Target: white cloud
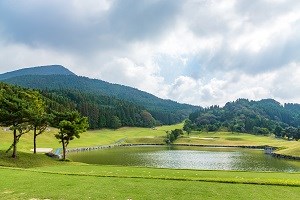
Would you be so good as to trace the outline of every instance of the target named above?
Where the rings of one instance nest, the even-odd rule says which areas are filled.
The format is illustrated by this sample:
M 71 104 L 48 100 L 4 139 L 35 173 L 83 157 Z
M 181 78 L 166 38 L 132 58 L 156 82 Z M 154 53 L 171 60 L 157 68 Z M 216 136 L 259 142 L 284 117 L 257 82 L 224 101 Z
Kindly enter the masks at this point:
M 292 101 L 300 101 L 298 94 L 300 87 L 299 55 L 300 41 L 300 2 L 291 0 L 253 0 L 250 5 L 248 0 L 200 0 L 178 1 L 169 0 L 161 1 L 107 0 L 95 1 L 91 0 L 85 1 L 74 0 L 63 2 L 57 0 L 51 1 L 42 1 L 35 0 L 15 2 L 11 1 L 0 1 L 0 72 L 4 72 L 24 66 L 33 66 L 51 64 L 61 64 L 78 74 L 134 87 L 154 94 L 160 97 L 172 99 L 181 102 L 207 106 L 213 104 L 221 104 L 240 98 L 258 99 L 263 98 L 275 98 L 283 102 Z
M 171 88 L 169 88 L 168 95 L 179 101 L 192 104 L 199 105 L 208 106 L 213 104 L 224 105 L 226 102 L 235 100 L 239 98 L 246 98 L 256 100 L 267 98 L 274 98 L 282 103 L 290 102 L 300 102 L 300 84 L 299 80 L 300 72 L 300 63 L 290 63 L 282 68 L 274 71 L 253 75 L 234 73 L 226 73 L 221 76 L 220 75 L 206 82 L 200 80 L 196 80 L 190 77 L 181 77 L 177 78 Z

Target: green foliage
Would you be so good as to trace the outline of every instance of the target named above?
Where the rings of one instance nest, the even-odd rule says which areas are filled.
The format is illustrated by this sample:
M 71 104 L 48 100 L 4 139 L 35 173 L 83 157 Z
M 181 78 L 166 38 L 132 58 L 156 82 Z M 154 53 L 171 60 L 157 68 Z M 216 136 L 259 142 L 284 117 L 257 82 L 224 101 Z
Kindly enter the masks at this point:
M 183 135 L 183 130 L 181 129 L 176 129 L 172 130 L 170 131 L 172 132 L 166 131 L 167 135 L 165 141 L 167 144 L 171 144 L 181 135 Z
M 117 129 L 121 127 L 121 123 L 120 119 L 116 116 L 112 116 L 111 120 L 110 121 L 110 128 L 115 129 Z
M 88 126 L 88 121 L 86 117 L 81 117 L 79 113 L 77 112 L 68 112 L 66 113 L 56 113 L 53 121 L 53 125 L 57 127 L 60 131 L 54 136 L 62 143 L 63 151 L 63 160 L 65 160 L 66 156 L 66 149 L 70 141 L 76 138 L 80 138 L 80 133 L 84 132 L 87 130 Z
M 188 117 L 189 113 L 196 110 L 198 107 L 186 104 L 181 104 L 174 101 L 168 100 L 164 100 L 156 97 L 150 94 L 130 87 L 114 84 L 99 80 L 91 79 L 74 75 L 30 75 L 25 76 L 20 76 L 20 77 L 3 80 L 8 83 L 36 89 L 47 90 L 74 90 L 78 91 L 82 93 L 93 94 L 98 94 L 104 96 L 113 97 L 119 100 L 129 102 L 133 104 L 138 107 L 143 107 L 142 110 L 146 110 L 157 120 L 162 124 L 174 124 L 180 122 L 184 119 Z M 128 122 L 123 122 L 122 117 L 118 116 L 124 124 Z M 91 128 L 93 128 L 93 123 L 91 123 Z M 88 116 L 84 112 L 83 115 Z
M 155 120 L 149 112 L 145 110 L 144 110 L 142 111 L 141 112 L 141 118 L 143 122 L 143 127 L 152 127 L 156 125 L 156 121 Z
M 134 127 L 132 126 L 141 127 L 151 127 L 156 125 L 156 121 L 149 112 L 142 107 L 126 101 L 117 99 L 113 97 L 106 96 L 97 94 L 91 94 L 82 92 L 75 90 L 54 90 L 52 91 L 46 90 L 41 92 L 42 93 L 48 106 L 48 112 L 54 111 L 63 112 L 70 110 L 77 111 L 81 113 L 81 115 L 88 117 L 90 126 L 91 129 L 108 128 L 113 128 L 118 127 L 125 126 Z M 117 126 L 112 126 L 115 122 L 111 121 L 118 117 L 121 124 Z
M 189 119 L 186 119 L 184 123 L 183 130 L 187 132 L 188 134 L 188 136 L 191 132 L 193 128 L 192 123 L 193 122 Z
M 259 101 L 250 101 L 246 99 L 239 99 L 234 102 L 228 102 L 224 107 L 214 106 L 202 109 L 190 114 L 189 118 L 192 124 L 188 126 L 195 130 L 214 131 L 225 129 L 234 132 L 244 132 L 263 135 L 274 133 L 276 137 L 280 137 L 297 140 L 300 136 L 300 134 L 297 127 L 300 127 L 300 105 L 296 104 L 285 104 L 284 106 L 272 99 L 266 99 Z
M 10 127 L 11 130 L 13 130 L 13 142 L 7 152 L 13 149 L 12 157 L 16 157 L 17 153 L 17 145 L 22 135 L 31 130 L 32 121 L 34 116 L 43 112 L 44 107 L 44 103 L 40 95 L 37 91 L 23 89 L 23 88 L 12 86 L 2 83 L 0 83 L 0 125 L 3 126 Z

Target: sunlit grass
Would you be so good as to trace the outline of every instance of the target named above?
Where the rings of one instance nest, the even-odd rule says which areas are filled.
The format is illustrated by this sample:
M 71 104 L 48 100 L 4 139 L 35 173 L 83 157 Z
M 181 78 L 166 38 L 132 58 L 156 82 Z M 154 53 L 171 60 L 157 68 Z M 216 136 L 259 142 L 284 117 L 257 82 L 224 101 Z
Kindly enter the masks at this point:
M 189 144 L 212 145 L 235 146 L 262 146 L 267 145 L 277 147 L 279 148 L 278 153 L 289 155 L 300 156 L 300 141 L 289 141 L 282 139 L 275 138 L 274 136 L 262 136 L 243 133 L 219 132 L 196 132 L 196 131 L 189 135 L 186 134 L 175 142 L 175 144 Z M 82 133 L 80 139 L 74 139 L 69 145 L 70 148 L 75 147 L 85 147 L 103 145 L 112 144 L 118 141 L 125 143 L 142 144 L 164 144 L 164 138 L 166 135 L 166 131 L 172 130 L 178 128 L 183 128 L 183 123 L 175 125 L 158 127 L 154 129 L 150 128 L 126 127 L 115 130 L 105 129 L 93 130 Z M 43 148 L 60 148 L 61 146 L 54 136 L 57 130 L 51 127 L 51 130 L 38 137 L 37 142 L 38 147 Z M 18 150 L 26 152 L 30 152 L 33 146 L 33 133 L 28 133 L 22 136 L 18 145 Z M 12 144 L 12 135 L 11 131 L 3 131 L 1 128 L 0 133 L 1 138 L 0 143 L 0 150 L 5 150 Z
M 3 199 L 273 199 L 291 199 L 289 200 L 298 199 L 300 194 L 299 185 L 299 174 L 277 173 L 237 172 L 207 171 L 158 169 L 130 167 L 102 166 L 80 165 L 76 164 L 75 166 L 68 166 L 46 167 L 26 170 L 10 168 L 0 168 L 1 177 L 0 190 L 0 198 Z M 284 185 L 292 185 L 292 187 Z
M 289 155 L 300 156 L 300 141 L 290 141 L 283 139 L 276 138 L 272 135 L 268 136 L 255 135 L 243 133 L 221 132 L 194 132 L 188 136 L 190 137 L 183 137 L 178 139 L 175 143 L 178 144 L 200 144 L 204 145 L 237 146 L 263 146 L 267 145 L 280 148 L 277 152 L 282 154 Z
M 19 155 L 17 159 L 10 158 L 10 154 L 5 154 L 3 150 L 8 148 L 12 141 L 12 132 L 0 130 L 0 167 L 1 180 L 0 185 L 0 199 L 281 199 L 291 199 L 298 199 L 300 194 L 300 173 L 264 172 L 222 171 L 165 169 L 123 166 L 109 166 L 93 165 L 71 162 L 62 162 L 51 159 L 42 154 L 33 155 L 30 151 L 32 147 L 32 134 L 28 133 L 22 137 L 18 145 Z M 177 144 L 223 145 L 236 146 L 247 146 L 268 145 L 280 147 L 280 152 L 295 155 L 300 155 L 300 142 L 277 139 L 272 136 L 258 136 L 247 134 L 224 132 L 209 133 L 203 132 L 194 132 L 190 135 L 185 135 L 177 140 Z M 73 140 L 69 147 L 79 147 L 111 144 L 121 140 L 128 143 L 162 143 L 167 131 L 177 128 L 182 128 L 182 124 L 170 126 L 163 126 L 155 129 L 145 128 L 123 128 L 116 130 L 110 130 L 106 129 L 91 131 L 82 134 L 80 139 Z M 58 130 L 51 128 L 51 130 L 38 137 L 38 147 L 59 148 L 60 144 L 53 136 Z
M 153 138 L 158 137 L 162 142 L 165 135 L 166 135 L 166 131 L 171 130 L 178 128 L 182 128 L 183 124 L 176 124 L 178 125 L 164 126 L 158 127 L 154 129 L 150 128 L 129 127 L 125 127 L 115 130 L 107 129 L 91 130 L 81 134 L 79 139 L 75 139 L 69 143 L 69 147 L 81 147 L 94 146 L 99 145 L 112 144 L 122 139 L 149 138 Z M 37 137 L 37 144 L 39 148 L 60 148 L 61 146 L 58 141 L 53 135 L 59 130 L 50 127 L 50 130 Z M 30 152 L 33 147 L 33 135 L 31 131 L 21 137 L 20 141 L 18 144 L 18 150 L 26 152 Z M 12 143 L 13 138 L 12 131 L 4 131 L 2 127 L 0 130 L 0 150 L 6 150 Z

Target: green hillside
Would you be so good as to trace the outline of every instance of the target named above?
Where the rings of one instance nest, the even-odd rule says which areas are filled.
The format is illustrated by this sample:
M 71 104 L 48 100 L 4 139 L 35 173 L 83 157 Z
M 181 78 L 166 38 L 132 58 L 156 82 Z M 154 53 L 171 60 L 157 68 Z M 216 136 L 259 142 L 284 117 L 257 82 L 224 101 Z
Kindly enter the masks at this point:
M 282 105 L 278 102 L 272 99 L 265 99 L 258 101 L 250 101 L 246 99 L 239 99 L 233 102 L 228 102 L 224 107 L 214 106 L 207 108 L 201 109 L 195 112 L 191 113 L 189 117 L 190 121 L 187 122 L 186 127 L 187 129 L 211 131 L 226 130 L 236 132 L 244 132 L 265 135 L 272 133 L 279 137 L 290 139 L 299 140 L 300 138 L 300 104 L 293 104 L 289 103 Z
M 101 80 L 93 79 L 88 78 L 74 75 L 58 74 L 46 75 L 34 75 L 36 73 L 32 73 L 33 75 L 25 75 L 14 77 L 8 78 L 2 81 L 10 84 L 22 86 L 27 88 L 31 88 L 43 90 L 57 90 L 55 91 L 62 90 L 62 91 L 69 90 L 74 90 L 91 95 L 97 94 L 97 95 L 113 97 L 120 100 L 124 100 L 132 103 L 147 110 L 158 121 L 163 124 L 172 124 L 177 123 L 188 117 L 189 114 L 199 108 L 199 107 L 186 104 L 181 104 L 174 101 L 170 100 L 161 99 L 153 95 L 146 92 L 141 91 L 137 89 L 126 86 L 115 84 L 109 83 Z M 30 69 L 34 70 L 37 68 L 32 68 Z M 10 74 L 6 73 L 6 77 Z M 59 92 L 62 94 L 63 92 Z

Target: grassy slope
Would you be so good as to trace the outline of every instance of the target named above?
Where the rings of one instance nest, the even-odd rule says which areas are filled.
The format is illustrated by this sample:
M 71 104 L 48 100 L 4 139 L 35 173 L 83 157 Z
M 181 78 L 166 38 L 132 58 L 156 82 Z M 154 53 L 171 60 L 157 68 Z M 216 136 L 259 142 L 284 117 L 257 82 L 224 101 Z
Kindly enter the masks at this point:
M 126 127 L 115 130 L 104 129 L 86 132 L 81 134 L 80 139 L 75 139 L 69 143 L 69 147 L 80 147 L 100 145 L 111 144 L 123 138 L 130 138 L 132 139 L 141 138 L 163 142 L 163 138 L 166 134 L 165 131 L 170 130 L 177 128 L 182 128 L 182 124 L 178 124 L 176 125 L 159 127 L 155 130 L 148 128 Z M 58 131 L 52 127 L 50 130 L 37 137 L 37 143 L 38 147 L 51 148 L 57 148 L 61 147 L 57 139 L 55 139 L 54 134 Z M 33 147 L 33 137 L 32 133 L 27 133 L 21 137 L 20 141 L 18 145 L 18 150 L 26 152 L 30 152 Z M 12 131 L 4 131 L 2 127 L 0 130 L 0 150 L 5 150 L 11 145 L 12 141 Z
M 257 136 L 249 134 L 224 132 L 208 132 L 210 133 L 202 132 L 193 132 L 189 137 L 185 136 L 176 141 L 177 144 L 193 144 L 216 145 L 234 145 L 238 146 L 243 145 L 247 146 L 266 145 L 280 147 L 279 153 L 290 155 L 300 156 L 300 141 L 289 141 L 281 139 L 277 139 L 273 136 Z M 178 124 L 176 125 L 159 127 L 155 130 L 148 128 L 123 128 L 116 130 L 100 129 L 102 130 L 89 131 L 85 133 L 81 134 L 81 138 L 71 141 L 69 147 L 81 147 L 111 144 L 121 139 L 125 139 L 125 143 L 164 143 L 165 131 L 177 128 L 182 128 L 182 124 Z M 38 142 L 37 140 L 38 147 L 45 147 L 58 148 L 61 146 L 53 135 L 58 131 L 52 128 L 51 130 L 38 137 Z M 26 152 L 29 152 L 32 147 L 32 134 L 29 133 L 22 136 L 18 145 L 18 150 Z M 0 143 L 0 150 L 4 150 L 8 148 L 12 141 L 12 133 L 9 131 L 3 131 L 1 128 L 0 133 L 1 138 Z

